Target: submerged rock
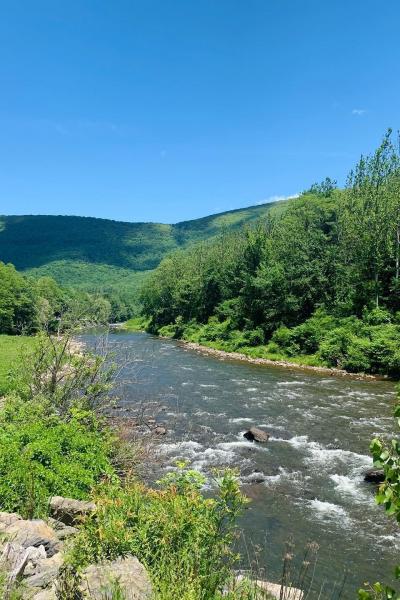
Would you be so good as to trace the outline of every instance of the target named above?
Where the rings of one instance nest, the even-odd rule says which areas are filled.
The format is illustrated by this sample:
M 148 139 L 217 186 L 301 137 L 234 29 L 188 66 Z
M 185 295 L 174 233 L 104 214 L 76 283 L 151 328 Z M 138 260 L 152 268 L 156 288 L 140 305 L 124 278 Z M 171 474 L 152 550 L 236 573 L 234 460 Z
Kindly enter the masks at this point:
M 381 483 L 385 480 L 384 471 L 380 469 L 375 468 L 371 468 L 366 471 L 364 475 L 364 480 L 368 482 L 375 483 Z
M 251 427 L 250 429 L 243 434 L 243 436 L 247 439 L 251 441 L 255 441 L 261 443 L 265 443 L 267 442 L 269 438 L 269 434 L 266 432 L 260 429 L 255 427 Z

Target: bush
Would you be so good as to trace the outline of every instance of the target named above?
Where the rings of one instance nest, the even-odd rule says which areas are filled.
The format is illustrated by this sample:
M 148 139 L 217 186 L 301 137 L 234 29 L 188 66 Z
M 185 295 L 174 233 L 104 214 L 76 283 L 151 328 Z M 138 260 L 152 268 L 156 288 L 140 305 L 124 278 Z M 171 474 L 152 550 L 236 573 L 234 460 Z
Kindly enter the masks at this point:
M 79 568 L 88 563 L 133 554 L 146 566 L 152 578 L 156 599 L 169 600 L 196 600 L 215 599 L 231 574 L 231 569 L 236 557 L 230 548 L 234 538 L 235 521 L 246 501 L 240 492 L 237 480 L 231 472 L 227 472 L 217 479 L 218 490 L 214 498 L 205 498 L 200 491 L 205 479 L 198 473 L 184 469 L 170 474 L 160 482 L 160 490 L 150 490 L 136 482 L 128 482 L 125 486 L 106 483 L 99 486 L 94 498 L 98 508 L 95 514 L 84 525 L 76 540 L 71 560 Z
M 384 309 L 380 308 L 376 308 L 370 311 L 363 311 L 363 321 L 370 325 L 380 325 L 387 324 L 391 323 L 392 319 L 390 312 Z
M 5 405 L 0 414 L 0 510 L 20 513 L 29 518 L 46 515 L 49 496 L 59 495 L 81 499 L 88 497 L 93 487 L 103 475 L 113 476 L 113 469 L 110 462 L 112 439 L 108 430 L 101 430 L 99 424 L 91 413 L 73 412 L 67 423 L 53 414 L 48 404 L 43 400 L 37 400 L 26 403 L 18 398 L 14 397 L 6 400 Z

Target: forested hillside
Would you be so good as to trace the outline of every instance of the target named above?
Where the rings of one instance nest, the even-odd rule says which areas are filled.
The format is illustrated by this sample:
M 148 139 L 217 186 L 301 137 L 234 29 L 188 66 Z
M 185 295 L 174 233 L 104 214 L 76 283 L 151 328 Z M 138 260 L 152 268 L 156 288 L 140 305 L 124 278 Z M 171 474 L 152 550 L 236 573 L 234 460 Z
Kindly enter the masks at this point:
M 340 367 L 350 371 L 363 371 L 398 376 L 400 371 L 400 157 L 389 132 L 373 156 L 362 157 L 349 176 L 345 190 L 337 190 L 330 180 L 312 187 L 309 191 L 279 210 L 274 209 L 255 225 L 236 232 L 227 232 L 217 239 L 177 253 L 165 259 L 146 283 L 142 295 L 143 311 L 151 331 L 183 338 L 227 350 L 240 350 L 252 355 L 270 358 L 291 358 L 303 363 Z
M 0 216 L 0 259 L 4 262 L 11 262 L 18 270 L 46 269 L 46 274 L 54 274 L 75 283 L 75 278 L 80 285 L 83 279 L 78 271 L 86 265 L 113 267 L 114 273 L 127 274 L 124 270 L 135 271 L 144 271 L 155 268 L 167 253 L 198 240 L 207 239 L 215 235 L 225 228 L 233 229 L 256 219 L 267 212 L 272 205 L 262 205 L 171 225 L 152 223 L 129 223 L 86 217 L 64 216 Z M 79 266 L 76 272 L 70 266 L 75 264 Z
M 179 248 L 188 246 L 194 242 L 211 238 L 224 230 L 235 230 L 267 213 L 273 204 L 264 204 L 171 225 L 154 223 L 131 223 L 92 218 L 69 216 L 0 216 L 0 261 L 15 264 L 17 269 L 28 273 L 36 278 L 46 276 L 54 278 L 60 285 L 101 294 L 107 297 L 113 306 L 113 313 L 118 320 L 125 320 L 138 310 L 138 291 L 149 270 L 154 269 L 167 254 Z

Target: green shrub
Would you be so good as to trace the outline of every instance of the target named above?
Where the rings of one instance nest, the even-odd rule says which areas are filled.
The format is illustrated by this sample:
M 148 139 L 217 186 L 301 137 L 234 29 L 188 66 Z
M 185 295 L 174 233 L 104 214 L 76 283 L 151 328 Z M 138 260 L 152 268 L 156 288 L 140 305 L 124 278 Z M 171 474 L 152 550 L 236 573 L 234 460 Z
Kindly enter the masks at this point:
M 392 319 L 391 313 L 387 310 L 380 308 L 375 308 L 370 311 L 363 311 L 363 321 L 369 325 L 380 325 L 387 324 L 391 323 Z
M 237 480 L 231 472 L 227 472 L 217 479 L 218 490 L 214 498 L 205 498 L 200 490 L 205 481 L 200 474 L 193 471 L 180 470 L 170 474 L 160 483 L 160 490 L 151 490 L 136 482 L 128 482 L 125 486 L 106 483 L 99 486 L 95 498 L 98 507 L 95 515 L 86 522 L 76 540 L 71 559 L 79 568 L 90 562 L 114 558 L 132 553 L 148 568 L 153 583 L 156 599 L 171 600 L 178 598 L 185 600 L 214 600 L 231 575 L 231 569 L 236 557 L 231 548 L 234 537 L 236 519 L 246 501 L 240 492 Z
M 0 510 L 20 513 L 28 517 L 45 515 L 49 497 L 59 495 L 81 499 L 87 498 L 92 488 L 103 475 L 113 476 L 113 469 L 110 462 L 112 439 L 107 430 L 101 430 L 98 423 L 91 413 L 73 411 L 70 418 L 67 422 L 54 415 L 45 401 L 33 401 L 26 403 L 15 397 L 8 398 L 0 414 Z

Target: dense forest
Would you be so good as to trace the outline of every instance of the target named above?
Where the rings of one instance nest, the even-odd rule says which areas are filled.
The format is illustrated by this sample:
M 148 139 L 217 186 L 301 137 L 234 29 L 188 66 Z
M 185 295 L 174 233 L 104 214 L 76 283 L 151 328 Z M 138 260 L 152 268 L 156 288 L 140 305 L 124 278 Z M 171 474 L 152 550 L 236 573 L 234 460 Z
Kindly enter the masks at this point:
M 129 223 L 89 217 L 32 215 L 22 216 L 0 216 L 0 261 L 11 263 L 19 270 L 36 278 L 50 277 L 63 287 L 77 289 L 107 298 L 111 305 L 111 320 L 121 322 L 138 313 L 139 290 L 149 271 L 158 265 L 165 256 L 176 249 L 189 246 L 197 241 L 211 238 L 224 230 L 234 230 L 254 221 L 267 212 L 273 204 L 266 204 L 227 212 L 173 225 L 154 223 Z
M 362 156 L 348 177 L 345 189 L 337 189 L 335 182 L 328 178 L 320 184 L 315 184 L 297 199 L 283 205 L 278 205 L 255 224 L 234 232 L 226 232 L 218 237 L 167 257 L 145 283 L 141 297 L 148 330 L 232 351 L 239 350 L 252 355 L 270 358 L 292 358 L 303 363 L 339 367 L 347 370 L 400 375 L 400 154 L 389 130 L 378 148 L 371 156 Z
M 56 331 L 58 323 L 63 314 L 68 312 L 77 316 L 85 314 L 90 321 L 107 322 L 112 315 L 112 304 L 103 297 L 69 289 L 62 289 L 51 277 L 42 277 L 38 279 L 27 277 L 17 271 L 13 265 L 0 262 L 0 334 L 15 335 L 32 335 L 45 328 Z

